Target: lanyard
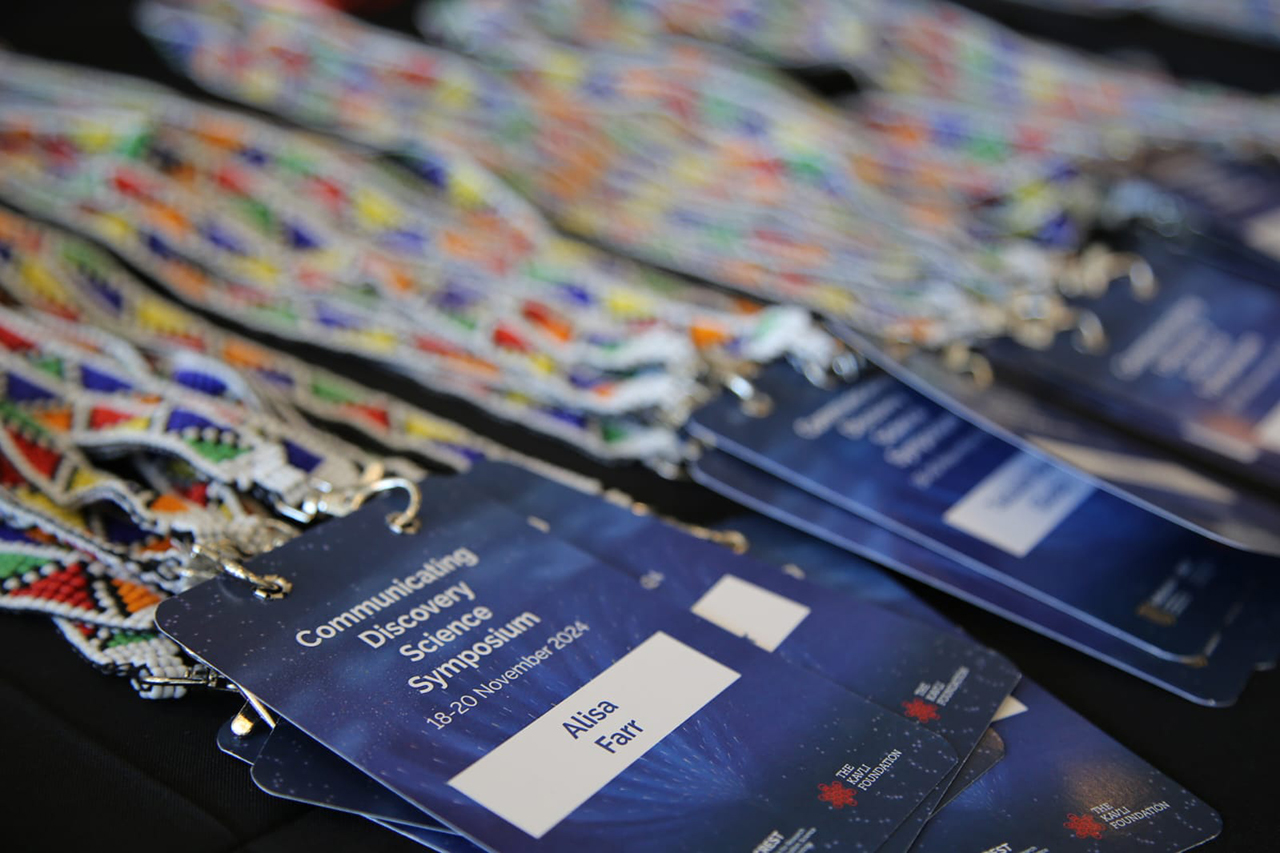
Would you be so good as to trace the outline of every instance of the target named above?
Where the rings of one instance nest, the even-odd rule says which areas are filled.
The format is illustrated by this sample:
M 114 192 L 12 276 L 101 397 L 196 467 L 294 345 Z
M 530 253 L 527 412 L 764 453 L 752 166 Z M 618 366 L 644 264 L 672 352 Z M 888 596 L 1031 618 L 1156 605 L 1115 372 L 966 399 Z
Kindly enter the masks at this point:
M 866 185 L 850 169 L 841 136 L 852 125 L 823 107 L 779 88 L 763 67 L 744 72 L 702 46 L 683 44 L 640 58 L 569 52 L 527 38 L 513 52 L 508 68 L 489 71 L 509 87 L 498 97 L 469 96 L 466 113 L 439 104 L 448 85 L 464 87 L 482 72 L 465 60 L 326 13 L 290 19 L 288 11 L 249 4 L 178 9 L 147 5 L 142 25 L 181 67 L 215 90 L 388 149 L 412 151 L 421 139 L 473 137 L 477 125 L 502 129 L 474 143 L 483 162 L 528 194 L 559 223 L 629 253 L 773 300 L 797 301 L 887 338 L 934 344 L 998 332 L 1010 293 L 1044 284 L 1025 281 L 985 247 L 968 245 L 962 231 L 925 232 L 897 213 L 899 206 Z M 274 59 L 286 45 L 270 41 L 286 30 L 295 49 L 301 44 L 350 45 L 339 59 L 317 48 L 287 68 Z M 414 56 L 437 72 L 413 88 L 398 85 Z M 246 83 L 262 75 L 278 82 L 270 92 Z M 603 203 L 618 215 L 594 216 Z M 655 172 L 654 163 L 666 163 L 669 173 Z M 620 110 L 618 92 L 631 96 Z
M 705 356 L 763 361 L 802 347 L 809 321 L 793 308 L 765 309 L 702 291 L 527 226 L 513 232 L 528 256 L 512 274 L 492 268 L 505 262 L 491 240 L 462 238 L 476 230 L 423 236 L 419 194 L 389 184 L 377 165 L 346 150 L 187 103 L 127 126 L 138 136 L 62 126 L 68 95 L 52 71 L 16 60 L 8 86 L 30 98 L 63 99 L 56 107 L 14 112 L 8 119 L 13 146 L 3 165 L 10 196 L 94 234 L 189 300 L 265 331 L 374 358 L 429 385 L 472 399 L 494 412 L 572 441 L 606 457 L 670 456 L 675 444 L 670 429 L 655 425 L 652 412 L 669 421 L 696 394 Z M 504 189 L 495 205 L 482 204 L 483 171 L 465 162 L 442 178 L 439 149 L 434 160 L 417 158 L 415 168 L 432 172 L 435 184 L 451 188 L 449 211 L 469 225 L 532 221 Z M 339 197 L 329 223 L 312 224 L 278 201 L 309 192 Z M 84 138 L 122 139 L 101 156 L 81 156 Z M 129 104 L 128 83 L 94 94 Z M 352 221 L 366 228 L 359 240 L 340 240 Z M 80 204 L 66 205 L 67 188 L 80 189 Z M 317 245 L 327 224 L 332 247 Z M 118 117 L 118 109 L 102 117 L 104 125 Z M 492 211 L 514 209 L 507 220 Z M 49 162 L 52 148 L 64 162 Z

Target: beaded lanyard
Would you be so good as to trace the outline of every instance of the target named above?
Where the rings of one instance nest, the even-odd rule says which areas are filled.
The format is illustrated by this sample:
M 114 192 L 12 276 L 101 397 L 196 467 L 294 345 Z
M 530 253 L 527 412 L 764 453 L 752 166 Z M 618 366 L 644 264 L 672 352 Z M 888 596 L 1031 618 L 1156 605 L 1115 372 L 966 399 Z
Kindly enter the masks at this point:
M 382 291 L 369 294 L 374 299 L 397 285 L 403 291 L 420 284 L 423 278 L 384 263 L 382 271 L 367 269 L 379 258 L 353 257 L 354 252 L 309 251 L 298 264 L 226 214 L 209 203 L 212 188 L 201 182 L 173 193 L 173 186 L 143 163 L 125 165 L 108 161 L 85 164 L 84 172 L 100 171 L 107 192 L 86 187 L 79 209 L 113 217 L 126 226 L 138 223 L 151 227 L 135 235 L 135 241 L 162 254 L 178 253 L 205 267 L 213 268 L 234 280 L 238 286 L 217 292 L 226 311 L 253 298 L 259 310 L 254 315 L 288 318 L 311 312 L 311 319 L 331 329 L 327 343 L 355 351 L 371 349 L 381 342 L 375 326 L 393 324 L 395 316 L 366 309 L 355 299 L 320 301 L 335 288 L 328 270 L 335 266 L 357 266 L 357 280 L 383 285 Z M 491 329 L 478 329 L 474 317 L 455 310 L 454 323 L 460 341 L 438 340 L 437 349 L 462 351 L 477 338 L 513 339 L 509 349 L 470 358 L 470 362 L 488 372 L 523 367 L 522 350 L 533 350 L 518 333 L 498 319 Z M 286 238 L 314 250 L 318 241 L 311 223 L 299 224 L 300 216 L 269 211 L 245 186 L 253 176 L 218 163 L 205 171 L 210 184 L 233 187 L 231 193 L 269 228 L 284 230 Z M 385 195 L 380 204 L 369 181 L 356 181 L 365 197 L 356 199 L 356 210 L 367 211 L 371 207 L 390 208 Z M 44 163 L 25 170 L 36 179 L 23 182 L 27 188 L 41 188 L 50 198 L 61 186 L 40 187 L 34 182 L 52 171 Z M 280 277 L 299 280 L 306 291 L 272 299 L 281 289 Z M 6 164 L 19 187 L 22 151 L 12 148 Z M 451 300 L 451 307 L 466 309 L 465 295 L 455 292 L 442 294 L 437 301 Z M 161 141 L 148 154 L 176 160 L 173 150 Z M 36 133 L 31 147 L 47 147 L 51 135 Z M 238 130 L 223 116 L 218 132 Z M 425 317 L 420 326 L 441 327 L 439 312 L 432 323 Z M 546 350 L 531 355 L 556 366 Z M 64 188 L 78 176 L 58 175 Z M 269 150 L 255 144 L 251 149 L 269 157 Z M 399 337 L 408 334 L 412 325 L 401 328 Z M 430 360 L 431 352 L 423 353 L 419 361 Z M 414 305 L 397 306 L 408 312 Z M 594 399 L 583 393 L 581 402 Z M 540 316 L 530 308 L 523 313 Z M 405 240 L 413 233 L 401 231 Z
M 233 430 L 206 417 L 209 398 L 184 393 L 105 356 L 58 322 L 6 310 L 0 313 L 0 356 L 6 388 L 0 455 L 0 574 L 4 575 L 0 607 L 53 614 L 60 631 L 91 661 L 106 670 L 131 677 L 142 695 L 153 698 L 181 695 L 187 679 L 205 683 L 211 676 L 186 663 L 176 645 L 150 630 L 152 605 L 191 581 L 181 568 L 189 562 L 190 542 L 216 542 L 230 536 L 244 548 L 286 532 L 260 514 L 245 512 L 234 493 L 241 488 L 272 501 L 284 501 L 286 493 L 303 509 L 317 485 L 340 494 L 357 483 L 352 463 L 311 453 L 316 447 L 294 428 L 290 432 L 290 452 L 245 426 L 263 426 L 263 419 L 237 413 L 245 421 Z M 115 472 L 136 466 L 153 468 L 151 482 L 161 483 L 160 466 L 187 468 L 181 480 L 164 477 L 174 488 L 157 493 Z M 130 453 L 140 460 L 108 471 L 95 466 L 82 451 L 86 446 L 112 457 Z M 151 462 L 141 457 L 159 451 L 184 455 Z M 339 482 L 301 476 L 303 469 L 319 471 Z M 225 401 L 216 401 L 218 415 L 237 415 Z M 249 455 L 259 464 L 251 468 L 244 463 Z M 6 264 L 16 255 L 6 247 Z
M 32 308 L 82 325 L 100 328 L 144 351 L 154 370 L 168 379 L 214 392 L 242 383 L 269 410 L 285 421 L 298 422 L 289 413 L 299 411 L 318 423 L 340 423 L 363 434 L 370 444 L 422 457 L 451 469 L 464 470 L 472 460 L 481 457 L 515 462 L 561 480 L 566 474 L 508 449 L 439 416 L 211 324 L 149 288 L 93 245 L 66 233 L 0 210 L 0 242 L 9 258 L 0 267 L 0 284 L 11 297 Z
M 991 136 L 975 117 L 953 108 L 938 128 L 922 124 L 919 107 L 905 98 L 881 93 L 852 100 L 849 114 L 857 123 L 814 132 L 828 148 L 843 145 L 856 179 L 892 197 L 906 222 L 926 231 L 964 231 L 989 243 L 1015 235 L 1034 238 L 1039 247 L 1071 248 L 1081 229 L 1072 227 L 1082 205 L 1091 203 L 1096 192 L 1085 174 L 1030 133 L 1018 138 L 1016 146 Z M 640 41 L 639 35 L 667 22 L 656 7 L 647 9 L 650 25 L 624 38 L 621 24 L 639 11 L 631 4 L 587 4 L 572 16 L 565 4 L 519 4 L 495 0 L 490 2 L 432 4 L 420 7 L 422 27 L 502 64 L 509 64 L 516 45 L 529 45 L 537 22 L 545 22 L 552 34 L 590 45 L 596 37 L 629 45 Z M 712 34 L 736 44 L 725 30 L 723 15 L 709 15 L 700 5 L 697 20 L 681 20 L 677 30 L 706 36 L 707 27 L 717 22 Z M 646 45 L 660 67 L 673 65 L 663 58 L 662 39 L 656 36 Z M 577 93 L 580 100 L 590 100 L 592 88 Z M 720 92 L 711 88 L 707 96 L 721 103 Z M 602 37 L 592 25 L 608 22 Z M 731 19 L 746 9 L 724 10 Z M 777 13 L 773 5 L 757 11 Z M 966 252 L 964 245 L 952 248 L 957 253 Z M 883 198 L 877 210 L 883 218 Z M 856 135 L 859 144 L 847 144 Z M 847 11 L 836 18 L 849 19 Z
M 595 0 L 538 0 L 528 3 L 484 0 L 474 3 L 447 2 L 420 7 L 423 29 L 496 58 L 538 25 L 577 44 L 620 43 L 629 46 L 673 32 L 733 45 L 787 66 L 820 61 L 848 66 L 871 85 L 883 88 L 848 100 L 852 117 L 884 138 L 883 156 L 860 162 L 859 174 L 912 210 L 923 200 L 926 215 L 940 212 L 935 199 L 949 190 L 957 204 L 942 206 L 942 216 L 959 218 L 978 239 L 1005 241 L 1011 236 L 1028 237 L 1036 248 L 1074 252 L 1100 213 L 1102 189 L 1081 165 L 1131 150 L 1147 140 L 1223 144 L 1273 142 L 1279 129 L 1265 102 L 1220 91 L 1189 90 L 1161 77 L 1131 71 L 1033 42 L 972 14 L 940 4 L 820 3 L 824 21 L 864 22 L 877 33 L 876 41 L 853 40 L 842 54 L 821 32 L 799 26 L 790 4 L 749 0 L 705 4 L 666 0 L 599 2 Z M 1006 260 L 1026 261 L 1026 277 L 1053 277 L 1066 296 L 1093 295 L 1112 278 L 1129 271 L 1145 281 L 1150 275 L 1139 259 L 1090 250 L 1077 257 L 1032 251 L 1025 244 L 1004 249 Z M 1058 332 L 1073 327 L 1091 350 L 1105 341 L 1098 320 L 1085 309 L 1071 310 L 1036 297 L 1027 304 L 1043 307 L 1047 321 L 1016 321 L 1011 332 L 1029 346 L 1046 347 Z M 951 347 L 947 361 L 990 377 L 967 347 Z
M 881 76 L 885 89 L 972 104 L 995 103 L 1030 119 L 1041 118 L 1071 124 L 1080 132 L 1091 125 L 1098 145 L 1106 145 L 1109 135 L 1129 136 L 1137 141 L 1235 145 L 1274 143 L 1280 123 L 1266 100 L 1218 89 L 1181 87 L 1162 75 L 1137 70 L 1036 43 L 964 9 L 940 5 L 895 7 L 890 23 L 895 52 Z
M 446 2 L 421 7 L 425 27 L 468 45 L 491 43 L 537 25 L 561 38 L 585 44 L 635 42 L 674 32 L 728 45 L 787 67 L 819 62 L 847 67 L 873 89 L 848 103 L 858 122 L 887 134 L 886 156 L 866 162 L 859 173 L 904 200 L 903 189 L 962 188 L 969 197 L 1002 197 L 999 225 L 1011 232 L 1062 242 L 1064 187 L 1077 196 L 1081 186 L 1074 162 L 1129 153 L 1146 141 L 1273 145 L 1280 127 L 1268 102 L 1219 90 L 1178 86 L 1172 80 L 1034 42 L 972 13 L 943 4 L 860 2 L 810 3 L 802 11 L 781 0 L 739 0 L 710 4 L 670 0 L 539 0 L 517 4 L 501 0 Z M 830 32 L 853 32 L 861 28 L 876 38 L 831 39 Z M 809 13 L 826 27 L 800 25 Z
M 77 226 L 89 229 L 193 301 L 286 337 L 302 337 L 395 363 L 400 352 L 401 369 L 430 384 L 454 383 L 446 389 L 480 401 L 510 417 L 548 377 L 525 374 L 522 383 L 508 378 L 508 386 L 521 389 L 497 395 L 479 379 L 469 385 L 458 384 L 459 367 L 495 374 L 532 348 L 500 325 L 493 336 L 510 351 L 490 360 L 477 358 L 453 343 L 404 325 L 379 313 L 371 324 L 358 302 L 318 303 L 312 292 L 282 303 L 278 291 L 252 293 L 244 274 L 228 289 L 187 261 L 193 256 L 208 268 L 234 238 L 225 227 L 216 231 L 217 251 L 202 251 L 190 242 L 176 247 L 173 230 L 179 204 L 165 202 L 137 169 L 123 174 L 117 168 L 104 181 L 117 195 L 109 206 L 83 192 L 84 203 L 68 211 L 53 186 L 39 184 L 55 171 L 46 163 L 22 162 L 24 152 L 11 145 L 14 158 L 5 161 L 9 192 L 56 217 L 75 216 Z M 670 359 L 688 337 L 703 351 L 714 350 L 750 360 L 767 360 L 798 345 L 808 324 L 799 313 L 781 309 L 759 312 L 727 299 L 713 299 L 699 291 L 646 276 L 639 284 L 621 279 L 634 269 L 562 240 L 550 240 L 528 267 L 542 288 L 578 302 L 593 302 L 623 316 L 626 325 L 608 334 L 593 332 L 591 343 L 616 362 L 628 336 L 640 339 L 639 349 Z M 626 384 L 595 382 L 587 372 L 574 368 L 556 390 L 554 406 L 531 411 L 542 420 L 530 424 L 578 442 L 584 428 L 597 431 L 589 448 L 607 456 L 665 455 L 672 451 L 671 433 L 635 422 L 617 421 L 594 425 L 576 411 L 613 415 L 680 402 L 689 395 L 692 367 L 685 356 L 683 370 L 672 364 L 647 365 Z M 208 131 L 244 144 L 226 146 L 242 158 L 247 150 L 260 159 L 271 158 L 266 128 L 212 111 L 204 111 Z M 29 147 L 43 154 L 58 128 L 36 109 L 23 128 L 20 115 L 9 119 L 11 138 L 31 140 Z M 568 323 L 553 309 L 526 299 L 520 307 L 521 318 L 563 334 Z M 21 74 L 9 86 L 24 91 L 53 88 L 38 72 L 14 60 Z M 428 375 L 422 363 L 432 356 L 441 356 L 445 368 Z M 244 181 L 218 170 L 214 178 L 241 191 Z M 314 155 L 329 152 L 316 142 L 308 150 L 298 140 L 293 147 Z M 117 213 L 141 197 L 143 205 L 130 216 Z M 146 212 L 153 230 L 130 228 Z M 232 274 L 245 271 L 228 262 L 223 270 Z M 455 308 L 458 293 L 443 294 Z M 341 174 L 341 161 L 324 175 Z M 529 422 L 531 412 L 515 413 L 517 418 Z M 554 362 L 535 353 L 533 363 Z M 151 146 L 171 157 L 172 150 Z M 295 139 L 277 131 L 274 138 Z M 245 141 L 246 129 L 258 134 Z
M 552 33 L 584 42 L 634 39 L 664 33 L 681 33 L 732 46 L 789 67 L 818 62 L 846 67 L 875 87 L 893 93 L 925 96 L 978 109 L 995 105 L 1008 117 L 1047 124 L 1043 136 L 1027 125 L 1030 137 L 1055 147 L 1132 145 L 1143 133 L 1157 139 L 1233 144 L 1274 140 L 1277 120 L 1268 102 L 1219 89 L 1182 87 L 1168 78 L 1035 41 L 978 14 L 950 4 L 924 1 L 840 0 L 804 4 L 807 14 L 795 10 L 796 3 L 777 0 L 733 0 L 711 4 L 679 0 L 537 0 L 519 5 Z M 480 16 L 498 20 L 506 0 L 459 3 L 453 0 L 432 15 L 433 20 L 465 30 Z M 1213 14 L 1225 19 L 1242 4 L 1212 4 Z M 833 38 L 830 33 L 861 32 L 863 38 Z M 826 26 L 801 25 L 808 15 Z M 1264 18 L 1271 13 L 1254 8 Z
M 932 342 L 985 333 L 1003 323 L 998 303 L 1026 282 L 1009 282 L 1016 270 L 992 268 L 993 258 L 956 247 L 948 237 L 926 234 L 895 217 L 896 204 L 879 196 L 823 150 L 842 121 L 824 108 L 784 92 L 758 67 L 749 73 L 728 71 L 727 60 L 703 61 L 706 49 L 687 44 L 666 55 L 703 68 L 726 69 L 712 80 L 726 83 L 711 97 L 664 71 L 669 64 L 649 58 L 636 67 L 618 69 L 616 60 L 603 54 L 591 59 L 608 80 L 584 75 L 581 61 L 562 51 L 538 56 L 544 66 L 515 69 L 510 75 L 533 105 L 513 114 L 503 111 L 512 98 L 492 99 L 470 94 L 473 115 L 501 117 L 504 133 L 475 146 L 488 149 L 482 159 L 568 226 L 650 260 L 772 298 L 807 304 L 892 338 Z M 257 103 L 386 147 L 412 150 L 415 138 L 467 133 L 480 122 L 437 107 L 443 89 L 467 78 L 444 73 L 459 66 L 460 59 L 323 13 L 288 20 L 287 13 L 250 4 L 223 5 L 216 10 L 143 6 L 142 24 L 178 65 L 220 93 Z M 652 106 L 631 116 L 607 109 L 607 94 L 584 113 L 576 99 L 601 86 L 645 96 Z M 275 60 L 287 47 L 270 39 L 290 31 L 295 49 L 300 42 L 353 45 L 341 54 L 313 50 L 287 66 Z M 394 87 L 412 58 L 437 65 L 437 74 L 413 87 Z M 721 96 L 738 84 L 752 98 L 767 92 L 774 112 Z M 369 117 L 391 116 L 390 103 L 408 106 L 416 95 L 418 108 L 381 127 Z M 260 78 L 279 79 L 271 92 L 245 83 Z M 671 180 L 652 179 L 658 164 L 669 170 Z M 308 110 L 290 109 L 305 90 Z M 678 184 L 697 180 L 698 193 L 684 192 Z M 608 218 L 593 215 L 602 203 L 616 213 Z M 698 122 L 671 121 L 662 110 L 687 120 L 696 111 Z M 530 151 L 548 160 L 528 167 Z M 345 110 L 359 96 L 363 112 Z M 210 17 L 216 11 L 230 12 L 230 20 Z

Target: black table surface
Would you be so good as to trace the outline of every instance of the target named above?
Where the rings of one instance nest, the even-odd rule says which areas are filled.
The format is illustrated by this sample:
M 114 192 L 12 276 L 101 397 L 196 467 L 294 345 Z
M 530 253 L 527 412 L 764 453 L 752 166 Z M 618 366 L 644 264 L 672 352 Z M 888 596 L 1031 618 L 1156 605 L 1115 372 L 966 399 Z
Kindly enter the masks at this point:
M 95 846 L 111 850 L 272 853 L 331 850 L 406 851 L 422 849 L 361 819 L 270 798 L 254 788 L 245 766 L 217 751 L 213 734 L 240 706 L 233 695 L 204 693 L 176 701 L 141 701 L 123 680 L 99 675 L 77 657 L 45 618 L 4 616 L 0 623 L 0 848 L 18 851 L 69 851 Z M 1226 853 L 1279 851 L 1273 768 L 1280 764 L 1280 675 L 1260 673 L 1234 708 L 1209 709 L 1196 706 L 1041 636 L 914 583 L 918 594 L 983 642 L 1007 655 L 1025 672 L 1102 729 L 1221 811 L 1227 828 L 1221 838 L 1204 849 Z M 1102 23 L 1000 3 L 974 4 L 1027 31 L 1106 52 L 1154 55 L 1177 72 L 1261 90 L 1280 89 L 1280 53 L 1260 47 L 1239 45 L 1130 16 Z M 167 71 L 147 44 L 129 28 L 129 3 L 118 0 L 11 0 L 0 4 L 0 41 L 33 54 L 148 76 L 196 95 L 198 91 Z M 600 478 L 648 502 L 692 520 L 711 520 L 729 511 L 727 503 L 692 485 L 669 483 L 637 467 L 605 468 L 589 463 L 562 446 L 490 420 L 465 405 L 423 392 L 345 359 L 303 350 L 303 354 L 387 388 L 515 446 Z M 381 13 L 380 22 L 406 27 L 407 5 Z

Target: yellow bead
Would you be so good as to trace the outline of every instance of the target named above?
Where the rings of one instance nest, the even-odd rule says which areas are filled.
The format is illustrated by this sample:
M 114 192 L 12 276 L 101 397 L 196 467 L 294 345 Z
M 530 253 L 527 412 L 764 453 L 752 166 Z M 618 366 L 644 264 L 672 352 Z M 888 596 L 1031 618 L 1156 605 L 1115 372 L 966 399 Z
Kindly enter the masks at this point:
M 96 122 L 86 122 L 76 126 L 74 137 L 80 146 L 90 151 L 99 151 L 110 147 L 116 136 L 108 125 Z
M 254 258 L 243 258 L 236 265 L 240 273 L 258 283 L 277 285 L 278 269 L 273 265 L 265 261 Z
M 449 425 L 416 416 L 408 416 L 404 422 L 404 428 L 407 433 L 413 436 L 435 441 L 454 441 L 459 442 L 464 439 L 463 432 Z
M 274 98 L 279 89 L 279 81 L 274 74 L 260 69 L 256 69 L 247 73 L 243 81 L 243 90 L 248 101 L 253 102 L 269 101 Z
M 60 295 L 64 291 L 55 277 L 44 266 L 29 260 L 22 264 L 22 275 L 32 289 L 44 296 L 48 297 Z
M 622 292 L 610 293 L 606 300 L 606 305 L 610 311 L 625 316 L 644 314 L 649 313 L 652 307 L 652 301 L 637 294 Z
M 358 215 L 368 223 L 378 227 L 387 227 L 395 224 L 399 219 L 397 210 L 391 200 L 377 193 L 367 190 L 361 190 L 355 195 L 354 204 Z
M 449 188 L 451 198 L 462 206 L 469 208 L 481 207 L 485 203 L 486 197 L 483 178 L 479 173 L 463 168 L 455 171 L 450 177 Z
M 584 72 L 584 64 L 581 59 L 566 51 L 551 54 L 543 66 L 544 72 L 550 77 L 567 85 L 574 85 L 580 81 Z
M 470 87 L 457 81 L 445 81 L 438 87 L 438 96 L 440 104 L 444 107 L 460 111 L 466 109 L 471 105 L 473 98 Z
M 857 305 L 857 300 L 852 293 L 839 288 L 827 286 L 820 286 L 814 291 L 815 301 L 819 310 L 838 316 L 846 316 L 852 314 Z
M 374 330 L 359 333 L 359 337 L 372 349 L 382 352 L 390 352 L 394 350 L 398 343 L 398 339 L 396 335 L 386 331 Z
M 109 242 L 123 240 L 127 240 L 132 230 L 128 221 L 122 216 L 106 213 L 98 213 L 95 223 L 96 231 Z
M 136 309 L 136 321 L 145 328 L 163 331 L 169 331 L 181 329 L 185 324 L 182 312 L 162 303 L 149 300 L 141 303 Z

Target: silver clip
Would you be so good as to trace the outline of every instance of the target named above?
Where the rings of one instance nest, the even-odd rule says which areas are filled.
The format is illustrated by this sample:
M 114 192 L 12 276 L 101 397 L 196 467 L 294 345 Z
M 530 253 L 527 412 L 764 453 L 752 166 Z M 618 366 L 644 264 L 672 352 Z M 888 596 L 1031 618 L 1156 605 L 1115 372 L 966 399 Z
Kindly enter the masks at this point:
M 984 356 L 974 351 L 966 343 L 955 343 L 948 346 L 942 353 L 943 364 L 947 369 L 960 376 L 968 375 L 977 388 L 982 389 L 990 387 L 994 381 L 994 371 L 989 360 Z
M 1103 352 L 1107 349 L 1108 341 L 1104 327 L 1100 319 L 1095 312 L 1088 310 L 1082 310 L 1077 313 L 1076 326 L 1073 336 L 1073 343 L 1076 349 L 1083 353 L 1095 355 Z
M 1130 256 L 1131 262 L 1127 269 L 1127 275 L 1130 285 L 1131 292 L 1136 300 L 1146 302 L 1154 298 L 1158 289 L 1158 282 L 1154 271 L 1145 259 L 1135 254 Z
M 387 524 L 396 534 L 411 534 L 417 532 L 421 525 L 419 514 L 421 507 L 421 492 L 416 484 L 404 477 L 384 477 L 358 489 L 351 495 L 349 511 L 356 511 L 370 498 L 382 492 L 398 489 L 403 489 L 408 496 L 408 504 L 404 510 L 387 514 Z
M 361 472 L 359 484 L 341 489 L 326 481 L 313 481 L 305 494 L 295 505 L 279 498 L 273 503 L 276 511 L 288 518 L 301 524 L 307 524 L 314 521 L 321 515 L 340 516 L 347 514 L 352 510 L 351 499 L 353 495 L 369 485 L 385 477 L 385 469 L 381 461 L 374 461 Z
M 750 417 L 765 417 L 773 411 L 773 401 L 768 395 L 758 391 L 749 377 L 756 366 L 746 362 L 733 360 L 723 356 L 708 356 L 706 361 L 709 377 L 713 384 L 718 384 L 739 398 L 742 411 Z
M 231 721 L 230 728 L 233 735 L 238 738 L 243 738 L 253 733 L 258 721 L 251 705 L 246 703 Z
M 768 395 L 758 390 L 752 382 L 739 374 L 731 373 L 724 378 L 724 385 L 732 393 L 739 398 L 742 411 L 749 416 L 755 418 L 767 417 L 773 410 L 773 401 Z
M 278 575 L 259 575 L 249 570 L 240 562 L 241 554 L 234 544 L 224 540 L 205 543 L 196 543 L 192 545 L 192 562 L 201 561 L 212 565 L 216 573 L 225 574 L 254 586 L 254 596 L 264 600 L 273 600 L 285 597 L 291 590 L 292 586 L 289 581 Z
M 210 668 L 199 665 L 193 665 L 179 672 L 156 672 L 148 668 L 140 669 L 131 679 L 132 685 L 142 693 L 144 687 L 152 690 L 169 688 L 174 689 L 182 689 L 190 687 L 199 687 L 236 693 L 237 688 L 226 678 Z
M 246 558 L 273 549 L 294 536 L 296 532 L 282 521 L 263 520 L 237 537 L 194 543 L 191 547 L 191 559 L 185 569 L 190 574 L 225 574 L 252 585 L 255 597 L 265 600 L 275 600 L 287 596 L 293 587 L 290 581 L 276 574 L 258 574 L 248 569 L 241 561 Z M 379 476 L 353 488 L 336 491 L 315 490 L 297 509 L 302 518 L 313 519 L 320 514 L 343 516 L 357 510 L 371 497 L 381 492 L 397 489 L 404 489 L 409 497 L 408 507 L 388 515 L 387 523 L 395 533 L 404 534 L 416 532 L 420 525 L 418 517 L 421 506 L 421 494 L 416 484 L 406 478 Z M 382 466 L 371 466 L 370 472 L 381 474 Z M 208 567 L 201 573 L 200 564 Z
M 277 721 L 274 715 L 261 699 L 251 692 L 238 685 L 233 685 L 235 690 L 243 696 L 248 704 L 264 723 L 265 722 L 271 730 L 277 727 Z M 243 711 L 237 715 L 237 721 L 243 715 Z
M 1025 293 L 1014 297 L 1009 306 L 1010 314 L 1009 330 L 1012 337 L 1020 344 L 1032 349 L 1045 350 L 1052 346 L 1055 336 L 1063 327 L 1062 319 L 1063 309 L 1062 301 L 1053 295 L 1045 293 Z

